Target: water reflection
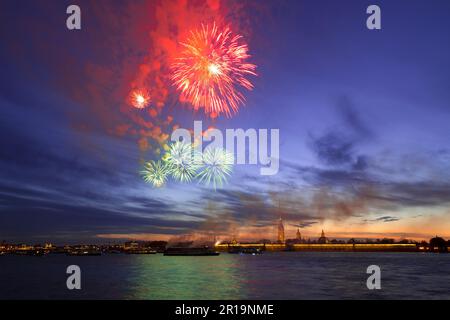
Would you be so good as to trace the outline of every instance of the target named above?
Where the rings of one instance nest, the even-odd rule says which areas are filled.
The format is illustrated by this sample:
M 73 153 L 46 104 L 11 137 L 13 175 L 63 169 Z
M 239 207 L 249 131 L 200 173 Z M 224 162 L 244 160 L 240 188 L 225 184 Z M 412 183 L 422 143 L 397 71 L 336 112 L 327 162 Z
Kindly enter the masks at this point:
M 245 288 L 241 285 L 238 262 L 235 256 L 225 254 L 217 257 L 167 257 L 159 255 L 154 255 L 136 256 L 132 268 L 129 272 L 128 281 L 131 287 L 129 293 L 128 299 L 242 299 L 246 298 L 246 293 Z

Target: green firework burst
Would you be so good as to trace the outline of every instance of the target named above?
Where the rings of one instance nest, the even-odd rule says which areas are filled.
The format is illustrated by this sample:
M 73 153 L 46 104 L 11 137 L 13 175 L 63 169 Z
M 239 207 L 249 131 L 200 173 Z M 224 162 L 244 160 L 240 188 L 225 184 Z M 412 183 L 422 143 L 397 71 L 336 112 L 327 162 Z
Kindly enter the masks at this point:
M 148 162 L 144 165 L 144 169 L 141 172 L 144 180 L 148 183 L 152 183 L 154 187 L 160 187 L 164 185 L 166 181 L 169 170 L 168 166 L 163 162 L 159 160 L 154 162 L 153 160 Z

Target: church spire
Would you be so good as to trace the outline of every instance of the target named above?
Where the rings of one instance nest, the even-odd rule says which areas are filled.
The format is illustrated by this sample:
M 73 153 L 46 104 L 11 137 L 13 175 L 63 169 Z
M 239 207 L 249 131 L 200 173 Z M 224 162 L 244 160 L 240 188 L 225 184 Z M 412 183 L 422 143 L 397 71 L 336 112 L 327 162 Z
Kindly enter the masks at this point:
M 278 239 L 277 239 L 279 243 L 284 243 L 285 241 L 284 227 L 283 222 L 281 217 L 279 218 L 278 227 Z
M 321 244 L 323 244 L 328 243 L 328 239 L 326 237 L 323 228 L 321 234 L 321 235 L 319 239 L 318 238 L 318 243 Z

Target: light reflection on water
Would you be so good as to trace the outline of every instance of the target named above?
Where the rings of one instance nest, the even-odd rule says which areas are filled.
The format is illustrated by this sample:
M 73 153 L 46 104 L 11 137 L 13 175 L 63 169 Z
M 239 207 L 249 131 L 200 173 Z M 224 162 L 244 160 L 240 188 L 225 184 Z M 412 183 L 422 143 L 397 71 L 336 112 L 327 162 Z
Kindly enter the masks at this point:
M 107 255 L 99 257 L 70 257 L 62 255 L 51 255 L 44 257 L 0 256 L 0 298 L 17 299 L 26 298 L 49 299 L 392 299 L 450 299 L 450 254 L 396 253 L 320 253 L 280 252 L 278 253 L 265 253 L 259 256 L 223 254 L 211 257 L 169 257 L 161 255 Z M 70 291 L 66 289 L 66 267 L 72 264 L 80 265 L 82 272 L 82 291 Z M 369 291 L 366 287 L 366 267 L 373 264 L 380 265 L 382 273 L 382 291 Z
M 132 268 L 130 282 L 134 283 L 135 291 L 125 297 L 128 299 L 216 299 L 245 298 L 245 288 L 242 287 L 236 259 L 231 255 L 226 254 L 218 257 L 166 257 L 161 255 L 143 256 L 136 257 L 135 264 Z

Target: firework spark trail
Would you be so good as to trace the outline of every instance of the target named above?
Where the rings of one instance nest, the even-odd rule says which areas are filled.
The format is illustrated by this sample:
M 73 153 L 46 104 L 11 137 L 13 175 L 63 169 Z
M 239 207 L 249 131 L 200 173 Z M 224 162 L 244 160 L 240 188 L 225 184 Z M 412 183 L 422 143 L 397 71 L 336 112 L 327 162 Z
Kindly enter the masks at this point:
M 150 97 L 147 91 L 147 90 L 142 89 L 140 90 L 134 90 L 130 93 L 129 100 L 130 104 L 134 107 L 140 109 L 142 109 L 149 105 L 150 99 Z
M 194 160 L 193 148 L 191 144 L 180 142 L 176 142 L 170 146 L 166 155 L 165 160 L 169 166 L 171 175 L 176 179 L 182 182 L 189 182 L 194 179 L 197 173 L 199 166 Z
M 169 172 L 168 166 L 164 162 L 160 161 L 150 161 L 145 164 L 144 168 L 141 172 L 144 180 L 149 183 L 152 183 L 154 187 L 162 187 L 167 180 L 167 176 Z
M 224 185 L 222 184 L 227 181 L 227 177 L 231 175 L 232 170 L 234 162 L 234 158 L 233 154 L 224 149 L 218 148 L 208 148 L 203 152 L 203 156 L 202 167 L 197 175 L 198 181 L 210 186 L 211 184 L 215 187 Z
M 240 105 L 245 101 L 244 95 L 238 90 L 242 87 L 248 90 L 253 90 L 253 85 L 246 77 L 250 75 L 256 76 L 256 65 L 246 62 L 249 57 L 247 44 L 243 43 L 241 35 L 233 35 L 228 27 L 220 31 L 214 22 L 213 26 L 203 24 L 200 30 L 192 31 L 186 42 L 180 44 L 185 48 L 172 66 L 173 74 L 171 78 L 174 84 L 181 93 L 181 98 L 191 103 L 195 109 L 204 108 L 206 113 L 213 118 L 223 113 L 227 116 L 237 113 Z

